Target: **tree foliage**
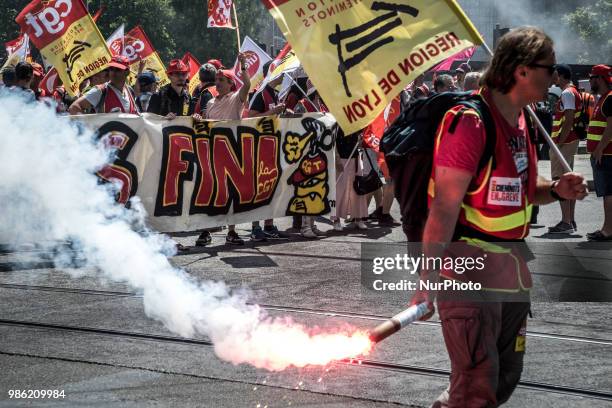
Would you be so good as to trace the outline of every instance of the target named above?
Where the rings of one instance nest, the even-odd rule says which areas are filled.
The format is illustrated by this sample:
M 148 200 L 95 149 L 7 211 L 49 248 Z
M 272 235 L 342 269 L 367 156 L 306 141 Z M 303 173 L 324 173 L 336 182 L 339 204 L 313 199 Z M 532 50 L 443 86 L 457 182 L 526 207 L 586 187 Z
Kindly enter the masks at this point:
M 220 59 L 228 66 L 232 65 L 237 53 L 237 42 L 236 33 L 233 29 L 207 28 L 207 2 L 203 0 L 198 1 L 188 0 L 93 0 L 87 2 L 90 13 L 94 14 L 102 4 L 106 9 L 98 21 L 98 26 L 104 37 L 108 37 L 120 24 L 125 24 L 126 31 L 138 25 L 142 27 L 166 64 L 171 58 L 180 58 L 188 50 L 202 62 L 212 58 Z M 265 34 L 273 21 L 259 0 L 235 0 L 242 39 L 247 35 L 258 42 L 263 42 Z M 14 21 L 17 14 L 28 4 L 30 0 L 0 0 L 0 39 L 3 43 L 19 36 L 19 27 Z M 2 61 L 6 56 L 2 46 L 0 57 Z
M 19 34 L 19 28 L 14 20 L 19 13 L 28 2 L 21 0 L 0 0 L 0 9 L 2 10 L 0 13 L 0 41 L 2 45 L 7 42 L 16 38 Z M 5 54 L 4 47 L 2 46 L 0 54 L 4 60 Z
M 592 5 L 585 7 L 580 7 L 565 16 L 564 20 L 579 37 L 583 43 L 579 53 L 578 63 L 593 64 L 610 63 L 612 56 L 612 0 L 598 0 Z
M 174 37 L 176 41 L 176 56 L 182 56 L 185 51 L 190 51 L 202 62 L 215 58 L 222 60 L 226 66 L 232 65 L 237 54 L 237 38 L 234 30 L 221 28 L 207 28 L 207 10 L 205 3 L 200 6 L 194 6 L 193 0 L 173 0 L 172 2 L 177 15 L 172 31 Z M 240 29 L 240 33 L 242 40 L 247 35 L 256 41 L 263 42 L 265 29 L 271 25 L 271 18 L 259 0 L 241 0 L 235 1 Z

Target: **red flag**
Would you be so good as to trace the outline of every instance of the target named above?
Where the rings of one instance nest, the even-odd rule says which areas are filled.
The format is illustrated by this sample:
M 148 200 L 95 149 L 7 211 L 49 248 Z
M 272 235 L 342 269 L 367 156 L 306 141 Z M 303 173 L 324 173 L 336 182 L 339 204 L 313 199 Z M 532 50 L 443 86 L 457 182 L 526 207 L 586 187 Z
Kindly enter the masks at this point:
M 456 54 L 442 62 L 433 68 L 432 67 L 432 71 L 449 71 L 454 61 L 461 60 L 468 60 L 472 57 L 475 52 L 477 47 L 472 47 L 467 49 Z
M 103 13 L 105 11 L 106 7 L 107 6 L 102 5 L 98 10 L 92 17 L 93 21 L 97 23 L 97 21 Z
M 136 26 L 124 36 L 124 43 L 123 56 L 127 57 L 129 61 L 131 69 L 135 72 L 138 68 L 138 63 L 143 59 L 146 64 L 146 69 L 153 72 L 160 80 L 159 85 L 163 86 L 170 83 L 166 73 L 166 69 L 162 61 L 148 37 L 141 26 Z
M 363 130 L 363 137 L 364 145 L 369 148 L 373 149 L 376 153 L 377 164 L 382 171 L 385 178 L 389 178 L 390 176 L 389 170 L 385 160 L 384 154 L 379 148 L 381 139 L 385 131 L 397 118 L 401 112 L 401 100 L 399 95 L 392 100 L 392 101 L 378 117 Z
M 208 0 L 208 20 L 207 27 L 214 27 L 235 28 L 232 21 L 231 13 L 233 0 Z
M 182 60 L 189 68 L 189 78 L 190 80 L 195 77 L 198 73 L 201 65 L 200 63 L 195 56 L 194 56 L 188 51 L 187 51 L 182 58 Z
M 187 51 L 182 58 L 182 60 L 189 68 L 189 92 L 192 96 L 200 82 L 198 76 L 200 65 L 201 65 L 197 58 Z
M 374 121 L 364 129 L 363 134 L 364 144 L 368 147 L 378 152 L 381 139 L 385 130 L 396 120 L 400 113 L 401 107 L 401 103 L 400 96 L 398 95 Z
M 58 75 L 57 71 L 53 66 L 42 79 L 39 86 L 41 90 L 43 90 L 47 95 L 51 95 L 58 86 L 60 86 L 60 79 Z
M 5 43 L 6 52 L 9 57 L 13 54 L 18 54 L 19 60 L 23 61 L 27 60 L 30 56 L 29 37 L 26 33 L 23 33 L 16 39 Z
M 143 29 L 140 26 L 136 26 L 125 35 L 124 40 L 125 47 L 122 53 L 129 59 L 130 64 L 133 64 L 147 57 L 155 52 L 154 48 Z

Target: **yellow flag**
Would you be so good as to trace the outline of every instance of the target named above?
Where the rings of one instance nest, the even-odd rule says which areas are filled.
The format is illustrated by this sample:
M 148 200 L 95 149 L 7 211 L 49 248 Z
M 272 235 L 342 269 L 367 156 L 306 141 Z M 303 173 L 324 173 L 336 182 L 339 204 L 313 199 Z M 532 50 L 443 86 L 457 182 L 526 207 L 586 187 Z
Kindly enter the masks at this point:
M 105 41 L 81 0 L 32 0 L 16 18 L 23 32 L 27 33 L 34 44 L 41 52 L 49 64 L 55 66 L 68 94 L 73 96 L 77 95 L 81 83 L 87 78 L 105 69 L 111 57 Z
M 159 85 L 160 87 L 170 83 L 170 81 L 167 75 L 165 66 L 157 52 L 155 52 L 142 59 L 145 61 L 145 66 L 144 70 L 153 72 L 159 80 Z M 130 66 L 130 68 L 133 72 L 137 72 L 139 63 L 135 63 Z
M 167 75 L 165 66 L 142 27 L 138 26 L 128 32 L 124 37 L 125 47 L 123 52 L 130 62 L 130 68 L 133 72 L 137 72 L 139 64 L 141 60 L 145 60 L 145 70 L 152 71 L 159 80 L 160 87 L 170 83 L 169 79 Z
M 301 65 L 300 61 L 297 57 L 294 50 L 293 51 L 289 43 L 287 43 L 277 56 L 272 62 L 269 67 L 267 77 L 272 79 L 277 77 L 283 73 L 288 73 L 297 70 Z
M 276 0 L 262 0 L 273 16 L 297 55 L 316 88 L 346 134 L 362 129 L 375 119 L 405 86 L 427 70 L 447 58 L 467 48 L 482 44 L 482 38 L 455 0 L 394 0 L 384 1 L 362 0 L 325 1 Z

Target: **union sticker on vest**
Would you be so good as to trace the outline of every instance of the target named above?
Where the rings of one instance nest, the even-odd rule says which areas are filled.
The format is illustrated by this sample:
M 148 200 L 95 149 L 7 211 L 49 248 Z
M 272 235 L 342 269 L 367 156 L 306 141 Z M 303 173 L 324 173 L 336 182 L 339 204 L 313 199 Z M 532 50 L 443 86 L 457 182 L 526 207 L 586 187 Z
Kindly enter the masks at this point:
M 519 174 L 523 173 L 529 166 L 528 156 L 527 152 L 516 152 L 514 155 L 514 159 L 517 170 Z
M 496 177 L 491 177 L 490 182 L 487 202 L 490 204 L 506 206 L 514 206 L 521 207 L 521 191 L 522 187 L 520 178 Z

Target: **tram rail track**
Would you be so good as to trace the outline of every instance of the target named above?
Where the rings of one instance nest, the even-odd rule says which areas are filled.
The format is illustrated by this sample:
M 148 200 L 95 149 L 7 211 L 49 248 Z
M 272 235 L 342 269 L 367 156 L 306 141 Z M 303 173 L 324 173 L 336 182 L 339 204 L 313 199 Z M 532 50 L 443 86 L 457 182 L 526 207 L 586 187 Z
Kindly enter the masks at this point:
M 305 308 L 268 304 L 258 303 L 259 306 L 268 311 L 273 311 L 330 317 L 338 317 L 342 318 L 370 320 L 380 322 L 389 319 L 391 316 L 340 311 L 312 308 Z M 142 298 L 142 295 L 135 292 L 110 291 L 87 289 L 45 286 L 0 283 L 0 288 L 20 290 L 55 292 L 96 296 L 120 297 L 129 298 Z M 527 336 L 530 337 L 589 344 L 608 346 L 612 346 L 612 340 L 598 338 L 585 336 L 577 336 L 527 330 Z M 433 326 L 440 326 L 440 321 L 424 321 L 412 323 L 416 325 Z
M 212 342 L 205 340 L 164 335 L 157 335 L 135 332 L 89 327 L 54 324 L 40 322 L 5 319 L 0 319 L 0 325 L 5 326 L 22 327 L 41 330 L 81 333 L 119 338 L 127 338 L 166 343 L 184 344 L 197 346 L 212 347 Z M 356 367 L 374 369 L 420 375 L 447 378 L 451 372 L 433 367 L 419 366 L 366 359 L 346 359 L 336 363 Z M 521 380 L 518 387 L 532 390 L 605 401 L 612 401 L 612 391 L 597 390 L 528 380 Z

